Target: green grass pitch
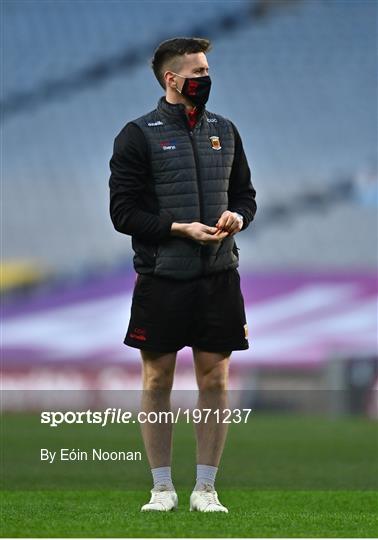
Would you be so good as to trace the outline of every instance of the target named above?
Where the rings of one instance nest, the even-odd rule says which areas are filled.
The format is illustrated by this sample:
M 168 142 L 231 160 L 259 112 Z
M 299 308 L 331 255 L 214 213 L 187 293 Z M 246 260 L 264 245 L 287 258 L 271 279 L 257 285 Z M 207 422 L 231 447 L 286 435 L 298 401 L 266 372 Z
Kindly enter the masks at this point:
M 9 492 L 5 494 L 2 504 L 6 523 L 4 528 L 5 536 L 60 537 L 244 537 L 374 537 L 377 533 L 377 497 L 373 492 L 317 491 L 272 491 L 230 490 L 222 490 L 221 501 L 229 507 L 230 514 L 206 514 L 188 512 L 189 494 L 178 489 L 179 501 L 179 511 L 166 513 L 140 513 L 139 508 L 146 500 L 146 493 L 142 491 L 84 491 Z
M 175 426 L 173 468 L 173 475 L 179 498 L 179 511 L 166 513 L 140 513 L 139 508 L 149 499 L 150 477 L 146 458 L 139 464 L 110 463 L 104 464 L 82 463 L 47 465 L 36 459 L 37 451 L 42 445 L 51 448 L 65 446 L 72 448 L 97 447 L 124 448 L 126 436 L 128 448 L 143 449 L 138 427 L 97 430 L 92 426 L 67 426 L 55 431 L 40 425 L 33 415 L 5 415 L 3 422 L 1 518 L 1 537 L 310 537 L 376 537 L 378 532 L 377 508 L 378 509 L 377 422 L 356 418 L 331 420 L 314 417 L 257 414 L 245 425 L 231 426 L 217 481 L 217 488 L 221 502 L 229 507 L 229 514 L 204 514 L 189 511 L 189 495 L 194 482 L 195 449 L 192 425 L 180 424 Z

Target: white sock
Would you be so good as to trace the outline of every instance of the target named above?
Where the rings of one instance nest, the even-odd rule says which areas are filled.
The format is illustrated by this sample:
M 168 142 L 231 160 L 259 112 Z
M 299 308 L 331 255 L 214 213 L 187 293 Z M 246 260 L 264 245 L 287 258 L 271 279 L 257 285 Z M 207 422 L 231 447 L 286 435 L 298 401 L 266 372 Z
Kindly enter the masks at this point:
M 153 477 L 154 487 L 158 485 L 165 484 L 169 486 L 173 487 L 173 485 L 171 475 L 171 468 L 172 467 L 168 466 L 166 467 L 162 467 L 152 468 L 151 471 Z
M 214 488 L 215 479 L 218 469 L 218 468 L 214 466 L 197 464 L 197 474 L 195 490 L 201 489 L 204 484 L 211 484 Z

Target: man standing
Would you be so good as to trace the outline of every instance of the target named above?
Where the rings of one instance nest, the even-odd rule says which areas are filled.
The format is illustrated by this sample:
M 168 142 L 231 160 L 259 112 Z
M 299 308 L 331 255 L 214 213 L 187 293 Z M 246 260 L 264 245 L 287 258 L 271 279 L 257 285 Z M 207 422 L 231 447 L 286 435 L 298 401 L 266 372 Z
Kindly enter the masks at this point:
M 199 390 L 198 407 L 223 410 L 226 405 L 229 360 L 233 350 L 244 350 L 249 348 L 245 311 L 238 270 L 239 256 L 234 236 L 249 225 L 256 213 L 256 192 L 251 182 L 251 175 L 238 131 L 231 121 L 206 109 L 211 85 L 206 54 L 212 46 L 207 39 L 191 38 L 174 38 L 161 43 L 155 51 L 152 63 L 153 72 L 166 94 L 159 99 L 156 109 L 126 124 L 115 139 L 113 155 L 110 161 L 110 214 L 115 230 L 132 237 L 133 263 L 137 275 L 133 293 L 130 321 L 124 341 L 126 345 L 140 349 L 143 366 L 143 411 L 169 411 L 177 351 L 186 346 L 192 347 L 196 378 Z M 214 484 L 227 433 L 227 424 L 213 417 L 206 423 L 196 424 L 197 459 L 197 481 L 190 498 L 190 510 L 228 512 L 219 501 Z M 154 481 L 150 500 L 141 510 L 167 511 L 177 507 L 178 501 L 171 477 L 172 424 L 142 424 L 142 434 Z

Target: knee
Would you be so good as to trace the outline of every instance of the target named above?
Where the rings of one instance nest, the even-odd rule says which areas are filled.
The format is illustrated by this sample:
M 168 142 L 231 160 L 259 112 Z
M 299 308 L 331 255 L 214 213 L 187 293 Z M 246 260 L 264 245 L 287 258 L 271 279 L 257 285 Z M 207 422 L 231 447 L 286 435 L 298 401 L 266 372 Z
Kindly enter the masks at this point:
M 220 391 L 227 390 L 228 374 L 226 369 L 214 369 L 205 373 L 201 373 L 198 378 L 198 382 L 199 390 L 204 391 Z
M 176 353 L 168 353 L 164 354 L 157 352 L 142 351 L 143 369 L 143 388 L 146 390 L 159 390 L 164 391 L 171 390 L 173 384 L 174 370 L 175 372 Z
M 153 370 L 146 370 L 144 374 L 144 389 L 157 391 L 159 390 L 164 391 L 171 390 L 173 383 L 173 371 L 168 369 L 155 369 Z

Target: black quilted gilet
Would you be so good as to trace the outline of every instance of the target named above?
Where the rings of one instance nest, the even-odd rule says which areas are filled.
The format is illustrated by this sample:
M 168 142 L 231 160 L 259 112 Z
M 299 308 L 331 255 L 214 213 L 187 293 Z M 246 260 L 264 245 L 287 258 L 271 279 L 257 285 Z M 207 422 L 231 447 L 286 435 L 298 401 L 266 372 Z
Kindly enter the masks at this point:
M 214 226 L 223 212 L 228 209 L 228 187 L 234 155 L 234 133 L 230 121 L 204 109 L 194 129 L 190 132 L 183 104 L 168 104 L 163 96 L 159 101 L 156 109 L 133 121 L 143 132 L 148 143 L 153 186 L 158 202 L 160 215 L 170 214 L 176 222 L 187 223 L 197 221 L 210 226 Z M 135 252 L 134 261 L 135 270 L 139 273 L 149 273 L 181 280 L 193 278 L 238 267 L 238 251 L 233 237 L 226 237 L 223 241 L 212 244 L 202 245 L 188 238 L 172 236 L 156 245 L 148 245 L 133 237 L 132 244 Z

